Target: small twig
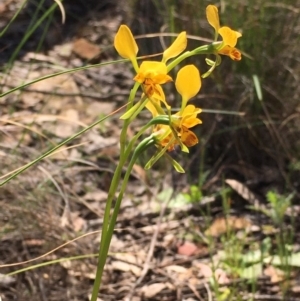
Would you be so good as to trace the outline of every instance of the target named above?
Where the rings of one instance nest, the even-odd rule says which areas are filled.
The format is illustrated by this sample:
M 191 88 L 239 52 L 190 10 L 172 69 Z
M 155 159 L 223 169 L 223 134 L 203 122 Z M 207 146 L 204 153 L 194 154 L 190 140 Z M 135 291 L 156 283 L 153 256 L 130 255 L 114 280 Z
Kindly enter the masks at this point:
M 213 299 L 212 298 L 212 294 L 210 289 L 207 283 L 203 282 L 205 283 L 203 283 L 205 288 L 207 292 L 208 301 L 212 301 Z
M 43 278 L 39 278 L 38 283 L 42 298 L 42 301 L 48 301 L 48 297 L 47 299 L 46 295 L 43 282 L 42 279 Z

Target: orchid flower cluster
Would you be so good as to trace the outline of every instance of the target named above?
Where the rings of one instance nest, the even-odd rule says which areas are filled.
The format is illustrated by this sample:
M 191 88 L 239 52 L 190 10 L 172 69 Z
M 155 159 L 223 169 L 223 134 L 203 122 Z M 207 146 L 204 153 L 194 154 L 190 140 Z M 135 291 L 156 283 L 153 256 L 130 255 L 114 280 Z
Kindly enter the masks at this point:
M 183 172 L 181 166 L 169 156 L 166 153 L 175 149 L 176 144 L 180 146 L 182 151 L 188 152 L 188 148 L 193 146 L 198 143 L 198 138 L 190 129 L 199 124 L 201 124 L 201 120 L 197 116 L 202 110 L 187 102 L 197 94 L 201 87 L 201 77 L 200 72 L 195 65 L 186 65 L 179 70 L 176 77 L 175 84 L 176 90 L 181 96 L 181 106 L 178 112 L 171 114 L 171 108 L 167 101 L 162 85 L 174 80 L 169 74 L 171 70 L 186 58 L 194 55 L 203 54 L 213 54 L 217 57 L 215 61 L 206 59 L 207 64 L 212 67 L 202 77 L 208 76 L 221 61 L 220 55 L 225 55 L 234 60 L 241 60 L 241 54 L 239 50 L 235 48 L 238 39 L 242 35 L 238 32 L 233 30 L 226 26 L 220 27 L 218 12 L 217 6 L 209 5 L 206 9 L 206 13 L 209 24 L 215 29 L 215 38 L 213 44 L 202 46 L 191 51 L 184 52 L 187 46 L 187 37 L 186 32 L 181 32 L 172 44 L 163 53 L 161 61 L 153 61 L 145 60 L 139 65 L 137 60 L 138 46 L 129 28 L 125 25 L 121 25 L 115 37 L 114 42 L 115 48 L 121 57 L 130 60 L 137 75 L 132 79 L 136 82 L 133 91 L 137 91 L 137 87 L 141 87 L 143 92 L 141 99 L 135 104 L 133 103 L 135 95 L 131 95 L 126 112 L 121 118 L 131 120 L 145 107 L 151 112 L 153 118 L 152 125 L 152 142 L 157 146 L 157 151 L 147 164 L 145 168 L 149 168 L 164 154 L 168 156 L 176 170 Z M 218 41 L 219 34 L 223 39 Z
M 125 25 L 121 25 L 114 39 L 114 46 L 121 57 L 130 60 L 136 73 L 133 79 L 134 84 L 130 93 L 126 111 L 120 118 L 124 120 L 120 138 L 120 158 L 112 179 L 106 203 L 102 227 L 97 269 L 91 300 L 96 301 L 109 248 L 121 203 L 131 172 L 136 161 L 142 152 L 149 147 L 156 146 L 156 152 L 146 165 L 148 169 L 163 155 L 167 157 L 178 172 L 184 172 L 183 168 L 167 153 L 179 146 L 186 153 L 191 147 L 198 143 L 198 138 L 191 129 L 202 122 L 198 117 L 201 110 L 188 102 L 200 91 L 202 78 L 208 77 L 221 62 L 221 55 L 225 55 L 236 61 L 241 60 L 241 53 L 235 48 L 237 40 L 242 34 L 225 26 L 220 27 L 218 11 L 215 6 L 209 5 L 206 10 L 208 22 L 215 30 L 214 42 L 209 45 L 201 46 L 191 51 L 185 51 L 187 44 L 187 37 L 186 32 L 181 32 L 172 44 L 163 53 L 161 61 L 144 60 L 139 65 L 137 56 L 138 46 L 129 28 Z M 169 74 L 172 69 L 187 58 L 198 54 L 215 54 L 215 60 L 206 59 L 206 63 L 210 66 L 208 71 L 202 75 L 195 65 L 190 64 L 182 67 L 177 73 L 174 86 L 181 97 L 181 107 L 174 113 L 164 92 L 163 85 L 174 81 Z M 127 138 L 127 132 L 130 124 L 144 108 L 148 109 L 152 117 L 133 137 L 129 142 Z M 151 133 L 136 146 L 137 139 L 148 132 L 151 128 Z M 135 102 L 136 94 L 140 87 L 143 93 L 139 100 Z M 121 181 L 123 170 L 127 171 Z M 222 39 L 218 40 L 219 35 Z

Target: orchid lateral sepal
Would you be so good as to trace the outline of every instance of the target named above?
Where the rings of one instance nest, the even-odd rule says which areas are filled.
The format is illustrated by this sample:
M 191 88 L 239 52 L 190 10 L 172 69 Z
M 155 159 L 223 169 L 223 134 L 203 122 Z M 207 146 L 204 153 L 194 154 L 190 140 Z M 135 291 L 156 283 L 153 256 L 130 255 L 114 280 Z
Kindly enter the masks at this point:
M 167 152 L 169 145 L 167 145 L 151 157 L 149 161 L 147 163 L 144 168 L 147 170 L 151 168 L 163 155 L 169 160 L 177 172 L 181 173 L 185 173 L 185 172 L 181 165 L 168 154 Z M 171 141 L 170 142 L 171 144 Z
M 166 157 L 170 162 L 173 166 L 177 172 L 181 173 L 185 173 L 185 171 L 181 165 L 167 153 L 165 155 Z
M 167 151 L 169 147 L 172 142 L 171 140 L 164 148 L 162 148 L 153 155 L 146 164 L 144 168 L 147 170 L 151 168 L 164 154 L 166 154 Z M 153 137 L 153 138 L 155 142 L 155 135 L 152 134 L 151 136 Z

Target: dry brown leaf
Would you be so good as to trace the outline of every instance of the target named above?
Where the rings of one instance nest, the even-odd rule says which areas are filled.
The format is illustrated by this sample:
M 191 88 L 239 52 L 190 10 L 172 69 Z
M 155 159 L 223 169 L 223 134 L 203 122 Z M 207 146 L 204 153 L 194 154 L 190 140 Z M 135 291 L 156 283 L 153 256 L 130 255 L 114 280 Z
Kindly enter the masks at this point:
M 272 283 L 277 283 L 283 280 L 284 280 L 284 272 L 281 270 L 271 265 L 264 270 L 264 275 L 269 276 Z
M 294 285 L 291 287 L 291 291 L 296 294 L 300 294 L 300 285 L 298 284 L 299 285 Z
M 197 279 L 194 275 L 193 270 L 192 268 L 186 268 L 181 266 L 175 265 L 170 265 L 172 266 L 168 266 L 165 268 L 169 275 L 171 275 L 172 278 L 178 280 L 179 282 L 186 283 L 187 281 L 192 285 L 196 285 L 198 282 L 198 276 Z
M 168 266 L 165 268 L 167 272 L 171 273 L 182 274 L 187 274 L 188 270 L 188 269 L 182 266 L 176 265 L 171 265 L 169 266 Z
M 144 297 L 149 298 L 151 298 L 155 296 L 159 293 L 164 289 L 168 287 L 165 283 L 153 283 L 153 284 L 146 286 L 143 287 L 142 290 L 141 290 L 144 295 Z
M 178 245 L 177 252 L 178 254 L 188 256 L 192 256 L 196 254 L 199 250 L 199 249 L 196 244 L 187 241 L 180 245 Z
M 140 277 L 141 275 L 142 269 L 135 265 L 127 263 L 128 262 L 118 261 L 113 261 L 111 265 L 114 270 L 117 270 L 125 272 L 132 272 L 136 277 Z
M 69 109 L 63 112 L 63 116 L 66 120 L 66 122 L 63 122 L 57 125 L 55 129 L 55 133 L 57 137 L 63 138 L 67 138 L 73 135 L 76 131 L 78 127 L 79 115 L 78 111 L 73 109 Z
M 251 224 L 250 220 L 247 219 L 243 217 L 228 216 L 230 217 L 224 218 L 225 217 L 218 218 L 214 221 L 210 227 L 205 231 L 205 235 L 210 236 L 217 237 L 227 232 L 228 229 L 233 230 L 238 230 L 250 228 Z
M 226 285 L 230 283 L 230 279 L 229 279 L 225 270 L 219 268 L 217 269 L 216 269 L 214 273 L 215 277 L 215 278 L 220 285 Z
M 92 201 L 99 202 L 103 201 L 107 199 L 107 192 L 104 191 L 99 189 L 97 189 L 92 192 L 89 192 L 84 195 L 83 199 L 87 201 Z
M 0 284 L 4 286 L 7 286 L 11 285 L 16 282 L 16 278 L 14 278 L 14 277 L 3 274 L 0 274 Z
M 83 230 L 85 227 L 86 229 L 86 220 L 79 216 L 80 214 L 80 212 L 71 212 L 70 215 L 71 222 L 74 230 L 76 232 Z
M 81 39 L 76 40 L 73 45 L 73 52 L 80 57 L 84 59 L 90 60 L 95 58 L 99 56 L 101 52 L 101 51 L 100 47 L 90 42 L 83 38 L 79 38 Z
M 23 241 L 23 245 L 26 245 L 27 247 L 38 246 L 42 246 L 45 242 L 45 240 L 37 239 L 27 239 Z
M 94 281 L 96 273 L 93 265 L 86 262 L 81 261 L 64 260 L 59 262 L 59 264 L 65 268 L 68 272 L 69 275 L 77 277 L 84 277 L 88 279 L 93 279 Z
M 140 254 L 135 254 L 135 255 L 128 253 L 116 253 L 114 257 L 119 260 L 125 261 L 129 263 L 137 264 L 138 265 L 142 265 L 144 261 L 146 258 L 146 253 L 142 252 L 138 253 Z
M 194 265 L 197 269 L 200 274 L 205 278 L 209 278 L 213 276 L 213 272 L 210 266 L 204 263 L 200 262 L 194 262 Z
M 241 183 L 236 180 L 232 179 L 226 179 L 225 182 L 227 184 L 234 190 L 243 198 L 248 201 L 255 206 L 257 206 L 259 205 L 259 201 L 256 197 L 245 185 Z

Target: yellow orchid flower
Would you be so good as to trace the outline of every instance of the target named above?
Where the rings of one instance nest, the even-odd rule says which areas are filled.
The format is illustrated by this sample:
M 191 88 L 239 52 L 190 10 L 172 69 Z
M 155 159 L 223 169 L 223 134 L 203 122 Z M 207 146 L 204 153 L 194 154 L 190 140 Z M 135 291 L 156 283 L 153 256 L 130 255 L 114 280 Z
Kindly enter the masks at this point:
M 181 110 L 177 113 L 171 116 L 171 125 L 157 125 L 153 131 L 158 133 L 157 140 L 159 145 L 162 147 L 168 146 L 168 150 L 170 151 L 174 149 L 176 145 L 183 145 L 189 148 L 199 142 L 196 136 L 189 128 L 201 123 L 201 120 L 196 117 L 201 111 L 201 109 L 197 108 L 193 105 L 187 105 L 187 102 L 198 93 L 201 87 L 201 79 L 199 70 L 193 65 L 186 65 L 178 71 L 175 84 L 177 90 L 182 97 L 182 101 Z
M 235 47 L 237 43 L 237 39 L 242 36 L 242 34 L 238 32 L 233 30 L 226 26 L 220 27 L 219 16 L 217 7 L 213 5 L 208 5 L 206 9 L 206 14 L 208 22 L 215 30 L 215 39 L 216 41 L 219 34 L 223 39 L 221 45 L 216 48 L 218 53 L 224 55 L 228 56 L 233 60 L 237 60 L 237 61 L 241 60 L 241 55 L 240 51 L 235 48 Z
M 188 129 L 202 123 L 202 121 L 196 116 L 203 111 L 199 108 L 197 108 L 193 105 L 189 105 L 184 108 L 183 113 L 179 112 L 173 117 L 175 117 L 172 122 L 172 124 L 175 128 L 178 133 L 178 136 L 183 144 L 189 147 L 193 146 L 198 143 L 198 139 L 196 135 L 191 131 Z
M 151 61 L 143 61 L 139 69 L 138 74 L 133 79 L 143 85 L 144 92 L 151 101 L 149 102 L 147 103 L 146 107 L 149 109 L 153 116 L 157 116 L 157 111 L 155 107 L 151 102 L 155 102 L 156 104 L 160 106 L 160 101 L 164 102 L 167 108 L 168 106 L 166 102 L 164 93 L 161 85 L 166 83 L 172 81 L 172 79 L 167 73 L 167 68 L 164 62 Z
M 119 55 L 125 58 L 130 59 L 137 74 L 134 78 L 135 81 L 141 84 L 146 95 L 153 103 L 145 106 L 152 112 L 154 116 L 158 114 L 154 106 L 160 106 L 160 101 L 164 102 L 168 109 L 163 90 L 161 85 L 173 80 L 167 73 L 168 73 L 166 62 L 170 59 L 175 57 L 185 50 L 187 42 L 186 32 L 181 32 L 169 48 L 167 48 L 163 53 L 163 57 L 161 62 L 157 61 L 143 61 L 139 68 L 137 61 L 137 57 L 138 47 L 129 28 L 125 25 L 121 25 L 114 39 L 114 45 Z
M 167 146 L 167 151 L 173 151 L 176 145 L 183 145 L 187 147 L 191 147 L 198 143 L 198 139 L 196 135 L 191 131 L 189 129 L 203 122 L 196 116 L 201 112 L 201 108 L 197 108 L 193 105 L 189 105 L 184 108 L 183 113 L 179 112 L 171 116 L 171 125 L 164 125 L 160 124 L 155 127 L 153 131 L 157 134 L 157 145 L 163 148 Z

